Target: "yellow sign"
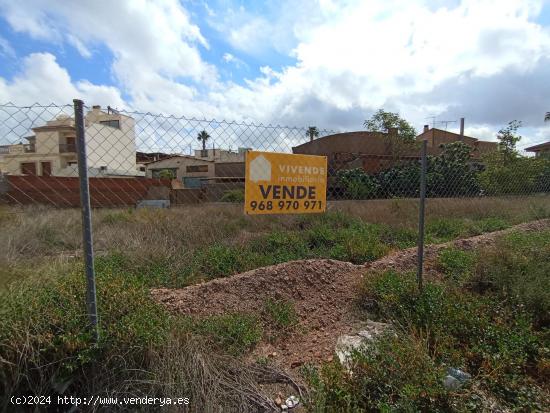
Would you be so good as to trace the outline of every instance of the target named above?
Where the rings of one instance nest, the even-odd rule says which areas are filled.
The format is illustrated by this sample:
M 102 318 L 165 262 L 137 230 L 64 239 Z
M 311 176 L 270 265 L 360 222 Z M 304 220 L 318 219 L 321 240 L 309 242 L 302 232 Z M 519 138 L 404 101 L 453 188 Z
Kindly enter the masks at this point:
M 245 213 L 250 214 L 278 214 L 301 213 L 323 213 L 326 209 L 327 161 L 326 156 L 318 156 L 250 151 L 246 155 L 245 194 Z

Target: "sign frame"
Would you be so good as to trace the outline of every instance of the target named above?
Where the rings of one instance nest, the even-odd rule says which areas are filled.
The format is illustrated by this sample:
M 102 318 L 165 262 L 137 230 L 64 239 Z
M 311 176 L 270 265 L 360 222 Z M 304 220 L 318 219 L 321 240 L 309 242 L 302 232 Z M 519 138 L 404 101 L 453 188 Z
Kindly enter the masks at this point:
M 326 211 L 327 178 L 328 164 L 326 156 L 258 151 L 247 151 L 245 163 L 245 195 L 244 212 L 249 215 L 287 214 L 322 213 Z

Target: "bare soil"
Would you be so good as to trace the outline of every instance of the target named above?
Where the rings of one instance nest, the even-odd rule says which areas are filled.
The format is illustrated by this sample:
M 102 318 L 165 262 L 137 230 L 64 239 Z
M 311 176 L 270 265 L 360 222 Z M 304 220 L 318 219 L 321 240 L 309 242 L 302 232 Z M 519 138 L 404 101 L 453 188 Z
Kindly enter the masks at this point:
M 362 326 L 356 306 L 357 286 L 369 271 L 381 271 L 389 269 L 400 271 L 415 270 L 417 263 L 416 247 L 392 253 L 375 262 L 359 265 L 327 259 L 302 260 L 261 268 L 226 278 L 219 279 L 177 290 L 165 289 L 152 290 L 152 297 L 173 312 L 196 316 L 218 315 L 234 312 L 254 313 L 267 321 L 264 313 L 265 304 L 268 298 L 293 302 L 299 321 L 299 325 L 287 331 L 271 331 L 273 339 L 263 341 L 249 356 L 250 361 L 266 357 L 275 365 L 286 370 L 298 367 L 305 363 L 318 363 L 332 358 L 338 336 L 356 331 Z M 438 276 L 434 265 L 438 252 L 442 249 L 451 246 L 461 249 L 468 250 L 493 243 L 498 236 L 511 231 L 535 231 L 550 228 L 550 220 L 541 220 L 515 226 L 509 229 L 442 244 L 427 246 L 425 250 L 426 278 Z

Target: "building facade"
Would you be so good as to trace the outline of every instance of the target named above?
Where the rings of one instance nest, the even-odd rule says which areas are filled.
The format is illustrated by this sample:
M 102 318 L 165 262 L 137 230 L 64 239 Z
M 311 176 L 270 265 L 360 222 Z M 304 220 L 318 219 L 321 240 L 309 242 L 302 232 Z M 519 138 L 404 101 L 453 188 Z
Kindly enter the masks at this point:
M 292 148 L 293 153 L 327 156 L 328 162 L 329 175 L 335 175 L 339 170 L 361 168 L 370 173 L 376 173 L 391 168 L 399 162 L 413 161 L 420 159 L 420 143 L 424 140 L 428 141 L 427 154 L 434 156 L 440 154 L 442 150 L 442 145 L 461 140 L 472 148 L 471 155 L 472 162 L 480 162 L 483 154 L 496 150 L 498 145 L 494 142 L 488 142 L 442 130 L 425 128 L 424 132 L 416 137 L 416 141 L 407 143 L 402 141 L 398 136 L 396 128 L 387 133 L 362 131 L 334 134 L 310 141 Z
M 537 157 L 546 157 L 550 158 L 550 141 L 544 143 L 532 146 L 525 149 L 526 151 L 535 153 L 536 158 Z
M 45 125 L 33 128 L 34 135 L 23 138 L 28 142 L 13 145 L 9 145 L 7 152 L 3 157 L 3 166 L 5 173 L 17 175 L 62 176 L 78 176 L 76 145 L 76 135 L 74 123 L 74 119 L 68 116 L 61 115 L 56 119 L 49 121 Z M 95 106 L 85 116 L 85 126 L 87 161 L 90 176 L 144 176 L 136 168 L 135 123 L 133 118 L 113 112 L 103 112 L 100 106 Z

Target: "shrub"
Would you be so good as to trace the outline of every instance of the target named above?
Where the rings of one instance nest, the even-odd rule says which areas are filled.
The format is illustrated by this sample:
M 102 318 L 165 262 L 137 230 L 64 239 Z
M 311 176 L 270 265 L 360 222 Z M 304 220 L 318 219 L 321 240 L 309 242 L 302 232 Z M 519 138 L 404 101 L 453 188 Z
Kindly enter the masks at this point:
M 420 166 L 417 162 L 398 165 L 386 171 L 383 171 L 376 175 L 380 185 L 380 193 L 386 197 L 415 197 L 419 195 L 420 175 Z
M 434 242 L 444 242 L 456 238 L 465 233 L 466 228 L 465 221 L 460 219 L 454 218 L 436 218 L 438 219 L 428 220 L 426 224 L 426 233 L 428 237 L 435 237 Z
M 442 385 L 443 369 L 437 366 L 430 357 L 426 344 L 420 339 L 403 335 L 394 336 L 388 335 L 378 339 L 353 355 L 352 367 L 353 375 L 336 361 L 324 365 L 320 370 L 311 369 L 305 373 L 312 388 L 312 398 L 309 403 L 310 410 L 321 411 L 432 411 L 447 409 L 446 392 Z
M 361 296 L 365 306 L 381 319 L 390 321 L 403 329 L 404 333 L 416 337 L 425 337 L 428 353 L 435 363 L 461 368 L 472 374 L 480 384 L 489 388 L 506 405 L 528 410 L 540 408 L 544 396 L 535 381 L 538 375 L 537 367 L 545 360 L 544 335 L 535 331 L 530 316 L 523 307 L 501 298 L 499 294 L 487 293 L 481 295 L 457 286 L 453 283 L 427 283 L 421 292 L 417 291 L 414 274 L 400 274 L 391 272 L 372 274 L 365 279 Z M 531 399 L 520 395 L 531 394 Z
M 265 257 L 265 265 L 278 263 L 305 258 L 308 254 L 308 247 L 304 239 L 297 233 L 290 231 L 274 231 L 267 235 L 260 236 L 249 244 L 248 249 L 259 256 Z
M 3 292 L 0 301 L 0 391 L 4 395 L 80 393 L 89 390 L 98 394 L 106 389 L 100 386 L 117 370 L 117 380 L 133 377 L 136 372 L 129 372 L 131 368 L 139 369 L 143 366 L 147 350 L 162 343 L 169 330 L 170 318 L 160 307 L 151 301 L 148 290 L 133 280 L 114 273 L 104 273 L 97 277 L 98 309 L 100 316 L 100 342 L 95 346 L 88 327 L 85 299 L 85 280 L 83 268 L 79 266 L 66 275 L 44 283 L 39 280 L 30 279 Z
M 278 300 L 274 300 L 270 298 L 266 302 L 264 308 L 265 313 L 271 321 L 275 328 L 279 329 L 286 330 L 292 327 L 298 323 L 298 317 L 295 310 L 293 303 L 289 301 Z
M 550 284 L 550 231 L 546 230 L 538 233 L 512 233 L 502 238 L 495 247 L 484 250 L 477 262 L 475 274 L 472 278 L 473 286 L 477 291 L 493 291 L 508 300 L 525 307 L 540 326 L 550 326 L 550 292 L 548 288 Z
M 379 188 L 379 186 L 376 179 L 367 174 L 364 170 L 360 168 L 338 171 L 337 177 L 344 190 L 346 198 L 359 200 L 371 198 L 375 196 Z
M 507 156 L 501 152 L 495 152 L 487 155 L 484 159 L 486 166 L 485 170 L 480 175 L 480 182 L 483 189 L 488 195 L 523 194 L 527 194 L 535 192 L 548 192 L 548 183 L 544 181 L 544 177 L 548 175 L 550 160 L 542 158 L 523 157 L 519 155 L 513 156 Z
M 244 202 L 244 190 L 242 189 L 233 189 L 231 190 L 225 191 L 220 200 L 223 202 L 227 202 L 240 203 Z
M 352 262 L 358 264 L 362 264 L 369 261 L 373 261 L 383 256 L 389 251 L 389 247 L 381 241 L 382 226 L 370 224 L 357 224 L 341 230 L 337 234 L 337 242 L 330 250 L 330 257 L 335 259 Z
M 195 258 L 197 267 L 196 270 L 209 277 L 216 277 L 232 275 L 241 271 L 246 267 L 246 260 L 247 258 L 243 252 L 239 247 L 223 245 L 224 244 L 215 244 L 204 249 L 200 250 Z
M 475 265 L 475 257 L 472 253 L 452 248 L 448 248 L 440 251 L 438 258 L 438 266 L 445 275 L 455 281 L 464 281 L 470 277 Z
M 476 172 L 470 168 L 470 157 L 471 147 L 462 142 L 453 142 L 443 146 L 441 154 L 430 159 L 427 175 L 427 193 L 431 196 L 471 196 L 479 194 L 480 190 L 477 178 Z
M 188 329 L 194 333 L 208 337 L 212 342 L 228 353 L 234 355 L 241 355 L 255 346 L 262 339 L 262 328 L 258 318 L 247 314 L 234 313 L 217 316 L 212 316 L 201 319 L 187 319 L 183 324 L 183 330 Z

